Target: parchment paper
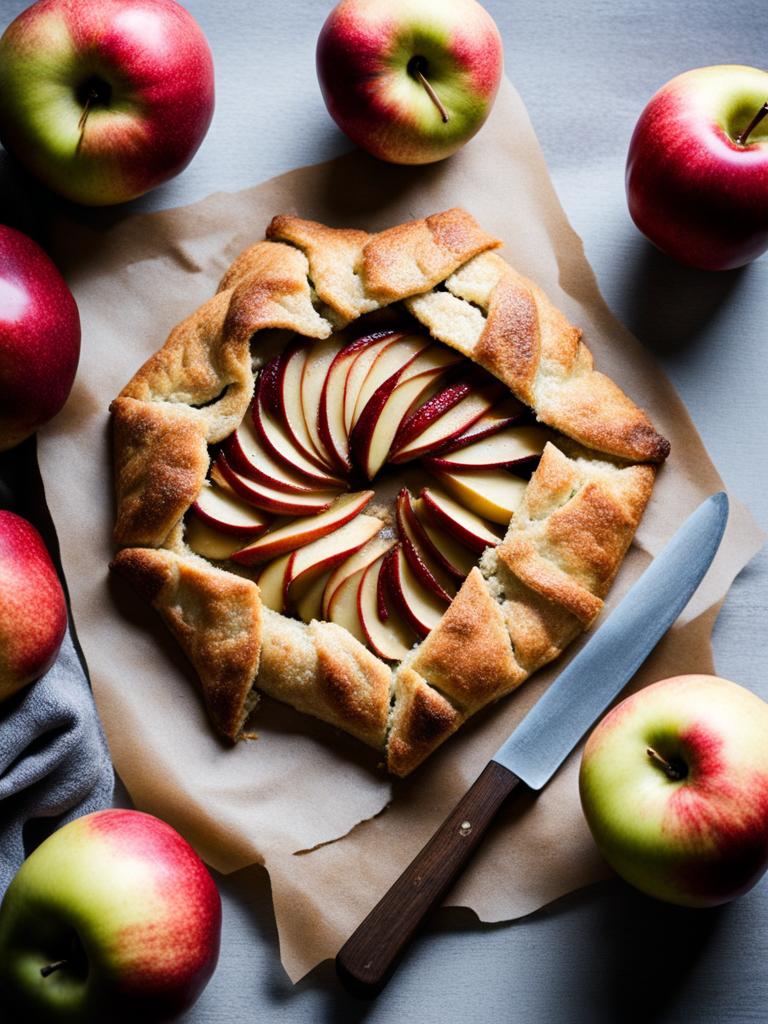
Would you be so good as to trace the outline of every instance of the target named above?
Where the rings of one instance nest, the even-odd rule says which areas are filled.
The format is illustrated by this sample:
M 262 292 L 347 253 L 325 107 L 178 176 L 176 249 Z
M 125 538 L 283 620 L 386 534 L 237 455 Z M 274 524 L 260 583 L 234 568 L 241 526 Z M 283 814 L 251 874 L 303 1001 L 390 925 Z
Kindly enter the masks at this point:
M 265 698 L 257 723 L 260 739 L 230 749 L 216 740 L 206 721 L 191 668 L 154 615 L 121 582 L 107 577 L 114 514 L 107 406 L 143 361 L 161 345 L 171 327 L 211 295 L 232 258 L 262 235 L 271 215 L 289 211 L 333 225 L 377 229 L 461 204 L 486 228 L 504 238 L 509 261 L 543 287 L 584 333 L 600 368 L 612 376 L 645 408 L 673 446 L 638 535 L 607 604 L 611 607 L 697 503 L 723 485 L 679 398 L 651 358 L 607 310 L 578 239 L 559 205 L 521 99 L 506 82 L 487 126 L 462 152 L 447 162 L 423 168 L 399 168 L 377 162 L 361 153 L 295 171 L 238 194 L 218 194 L 185 209 L 118 219 L 109 228 L 62 222 L 53 249 L 76 294 L 83 321 L 84 353 L 75 389 L 65 409 L 42 436 L 39 454 L 49 502 L 57 526 L 75 617 L 117 770 L 138 807 L 168 819 L 220 871 L 263 862 L 270 873 L 283 963 L 293 980 L 332 955 L 441 821 L 519 718 L 565 663 L 542 672 L 503 702 L 476 717 L 408 780 L 392 784 L 377 767 L 378 755 L 323 724 Z M 578 751 L 539 797 L 514 801 L 447 902 L 470 907 L 486 922 L 515 918 L 606 874 L 581 817 L 576 782 Z M 713 671 L 710 629 L 729 584 L 762 542 L 750 515 L 733 500 L 731 521 L 720 555 L 692 604 L 634 681 L 635 687 L 678 672 Z

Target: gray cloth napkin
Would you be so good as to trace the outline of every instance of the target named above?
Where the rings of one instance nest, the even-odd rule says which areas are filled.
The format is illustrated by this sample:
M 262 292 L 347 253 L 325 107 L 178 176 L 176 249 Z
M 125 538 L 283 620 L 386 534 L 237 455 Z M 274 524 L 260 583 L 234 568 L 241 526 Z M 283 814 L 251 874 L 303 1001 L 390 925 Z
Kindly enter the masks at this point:
M 86 674 L 68 630 L 56 663 L 44 677 L 0 705 L 0 898 L 24 859 L 44 838 L 67 821 L 112 804 L 114 773 Z M 54 561 L 58 564 L 58 551 L 37 467 L 34 443 L 31 439 L 19 448 L 0 457 L 0 506 L 24 515 L 41 531 Z

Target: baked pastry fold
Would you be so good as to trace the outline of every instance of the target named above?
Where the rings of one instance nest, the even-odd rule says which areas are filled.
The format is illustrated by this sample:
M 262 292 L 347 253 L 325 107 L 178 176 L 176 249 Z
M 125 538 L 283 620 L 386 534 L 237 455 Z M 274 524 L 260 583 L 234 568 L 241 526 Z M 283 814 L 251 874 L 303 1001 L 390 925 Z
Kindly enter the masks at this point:
M 512 691 L 533 672 L 556 656 L 597 617 L 649 500 L 656 469 L 670 448 L 645 415 L 612 381 L 597 370 L 580 333 L 537 286 L 516 272 L 496 251 L 499 243 L 462 210 L 451 210 L 378 233 L 330 228 L 291 216 L 275 217 L 265 240 L 250 247 L 228 269 L 215 296 L 173 330 L 164 346 L 149 359 L 112 404 L 117 498 L 116 543 L 121 547 L 112 564 L 159 613 L 198 671 L 211 721 L 232 742 L 247 734 L 247 722 L 262 692 L 346 731 L 383 753 L 389 771 L 406 775 L 475 713 Z M 211 447 L 226 439 L 241 423 L 253 396 L 255 374 L 284 332 L 322 340 L 359 317 L 398 302 L 437 339 L 488 370 L 561 437 L 547 445 L 500 545 L 486 550 L 431 633 L 392 669 L 351 634 L 331 622 L 291 620 L 263 606 L 258 587 L 245 573 L 205 561 L 186 546 L 180 524 L 206 481 Z

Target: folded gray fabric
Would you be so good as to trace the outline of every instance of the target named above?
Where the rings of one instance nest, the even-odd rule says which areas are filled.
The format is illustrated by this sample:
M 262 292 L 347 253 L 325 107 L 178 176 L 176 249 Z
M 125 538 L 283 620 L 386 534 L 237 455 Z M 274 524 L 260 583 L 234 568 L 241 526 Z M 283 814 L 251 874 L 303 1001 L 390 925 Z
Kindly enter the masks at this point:
M 4 892 L 26 855 L 45 837 L 66 821 L 112 804 L 113 770 L 88 683 L 68 630 L 56 663 L 44 677 L 0 706 L 0 897 Z

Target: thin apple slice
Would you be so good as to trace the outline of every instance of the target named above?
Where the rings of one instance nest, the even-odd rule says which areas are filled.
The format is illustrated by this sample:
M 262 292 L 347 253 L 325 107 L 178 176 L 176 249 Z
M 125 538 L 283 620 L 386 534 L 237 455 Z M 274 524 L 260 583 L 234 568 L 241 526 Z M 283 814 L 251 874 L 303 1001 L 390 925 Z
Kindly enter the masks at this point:
M 401 382 L 394 375 L 373 394 L 355 425 L 350 438 L 355 461 L 369 480 L 374 478 L 386 460 L 399 425 L 412 407 L 433 393 L 444 370 L 438 369 L 419 374 Z
M 218 472 L 238 496 L 255 507 L 274 514 L 284 516 L 295 516 L 321 512 L 328 508 L 338 496 L 338 490 L 315 490 L 298 493 L 289 493 L 272 487 L 244 476 L 232 468 L 223 452 L 215 459 Z
M 333 596 L 327 608 L 323 610 L 323 618 L 344 627 L 357 639 L 364 644 L 368 644 L 368 639 L 363 629 L 358 608 L 358 594 L 362 578 L 368 567 L 359 568 L 348 576 L 334 589 Z
M 353 415 L 352 430 L 360 417 L 367 404 L 378 388 L 394 375 L 400 376 L 414 359 L 432 344 L 428 335 L 417 333 L 404 333 L 391 344 L 382 349 L 377 355 L 363 381 L 358 394 Z
M 421 530 L 413 508 L 410 492 L 404 487 L 399 493 L 396 500 L 396 519 L 403 552 L 412 571 L 422 584 L 447 606 L 455 594 L 455 588 L 450 578 L 446 577 L 440 566 L 436 564 L 420 539 Z
M 332 570 L 329 570 L 317 576 L 296 601 L 295 606 L 296 612 L 299 618 L 306 623 L 323 618 L 323 595 Z
M 477 386 L 464 382 L 453 386 L 455 390 L 447 395 L 441 405 L 440 393 L 423 406 L 416 410 L 403 426 L 401 435 L 395 439 L 389 461 L 400 463 L 432 453 L 454 438 L 463 433 L 498 401 L 504 388 L 499 382 L 492 382 Z M 452 401 L 456 394 L 460 394 L 459 401 Z M 411 438 L 404 442 L 403 437 Z
M 446 603 L 430 589 L 423 585 L 410 566 L 401 545 L 388 555 L 388 568 L 391 591 L 396 595 L 399 611 L 417 635 L 423 638 L 438 624 L 446 609 Z
M 301 403 L 307 428 L 315 449 L 319 452 L 324 463 L 331 468 L 337 468 L 332 453 L 327 450 L 320 435 L 319 421 L 321 398 L 327 375 L 335 357 L 344 346 L 344 339 L 335 334 L 326 339 L 315 342 L 306 360 L 301 380 Z
M 514 397 L 507 396 L 493 406 L 461 434 L 441 447 L 439 453 L 449 452 L 494 434 L 518 422 L 528 415 L 528 409 Z
M 229 490 L 210 483 L 202 488 L 192 508 L 197 518 L 207 525 L 220 532 L 240 538 L 242 547 L 242 537 L 254 538 L 264 532 L 271 523 L 271 518 L 242 500 Z
M 428 463 L 435 468 L 447 470 L 469 468 L 473 469 L 507 467 L 531 462 L 539 458 L 547 442 L 552 436 L 550 432 L 542 428 L 534 426 L 513 426 L 495 434 L 475 441 L 448 453 L 440 453 L 429 458 Z
M 291 551 L 331 533 L 357 516 L 374 496 L 374 492 L 369 490 L 342 495 L 326 510 L 314 516 L 298 518 L 281 525 L 266 533 L 252 544 L 239 550 L 232 556 L 234 561 L 246 565 L 259 564 Z
M 301 396 L 301 385 L 307 360 L 311 358 L 314 343 L 302 339 L 295 342 L 284 351 L 280 359 L 276 385 L 280 414 L 277 418 L 282 420 L 295 446 L 312 462 L 320 466 L 324 465 L 322 454 L 316 448 L 305 419 Z
M 492 522 L 506 526 L 519 506 L 528 483 L 503 469 L 471 470 L 455 470 L 447 471 L 428 466 L 433 475 L 467 507 L 478 515 Z
M 360 583 L 357 596 L 358 613 L 366 643 L 382 659 L 394 661 L 402 661 L 416 642 L 416 636 L 396 609 L 392 608 L 385 622 L 379 617 L 378 604 L 379 577 L 384 568 L 385 562 L 398 549 L 394 548 L 386 555 L 382 556 L 364 570 Z
M 359 515 L 331 533 L 303 546 L 292 553 L 286 579 L 286 605 L 293 606 L 299 599 L 306 589 L 321 573 L 334 567 L 366 544 L 380 531 L 384 524 L 382 520 L 372 516 Z
M 251 406 L 251 418 L 257 434 L 263 444 L 273 457 L 287 467 L 317 483 L 327 486 L 334 486 L 340 481 L 317 459 L 311 458 L 297 446 L 283 421 L 275 416 L 269 408 L 260 382 L 257 386 L 256 396 Z
M 345 383 L 344 394 L 344 426 L 347 436 L 351 433 L 353 424 L 355 407 L 360 390 L 369 370 L 381 351 L 390 345 L 400 337 L 400 332 L 388 331 L 373 337 L 369 344 L 362 346 L 351 362 Z
M 495 531 L 491 523 L 456 501 L 443 491 L 437 488 L 423 488 L 421 495 L 425 512 L 434 522 L 476 553 L 480 553 L 487 547 L 496 547 L 502 539 Z
M 462 581 L 469 573 L 477 561 L 476 553 L 460 542 L 453 536 L 433 523 L 430 519 L 425 509 L 424 499 L 420 498 L 412 502 L 416 520 L 412 524 L 420 544 L 436 563 L 455 580 Z
M 323 597 L 323 616 L 328 620 L 330 607 L 337 589 L 348 577 L 365 568 L 379 557 L 387 552 L 395 544 L 395 538 L 380 537 L 373 537 L 373 539 L 356 552 L 339 564 L 330 576 Z
M 222 532 L 203 522 L 197 515 L 193 514 L 188 516 L 185 523 L 185 540 L 188 546 L 197 554 L 208 559 L 220 561 L 229 559 L 232 554 L 243 546 L 244 538 Z M 253 537 L 258 537 L 258 531 Z
M 284 613 L 286 609 L 285 602 L 286 580 L 290 559 L 293 552 L 289 552 L 267 563 L 261 570 L 256 580 L 260 590 L 261 599 L 264 605 L 274 611 Z
M 273 456 L 257 432 L 252 420 L 247 416 L 227 441 L 225 447 L 227 461 L 236 471 L 252 479 L 278 490 L 298 494 L 329 488 L 345 489 L 345 481 L 328 476 L 320 483 L 320 476 L 309 477 L 295 468 L 288 468 L 284 463 Z
M 361 336 L 344 345 L 335 355 L 328 370 L 320 398 L 318 425 L 318 432 L 325 449 L 332 457 L 336 466 L 345 474 L 352 470 L 349 449 L 349 433 L 345 420 L 345 395 L 348 376 L 357 357 L 364 350 L 378 343 L 383 339 L 391 340 L 394 334 L 391 330 Z

